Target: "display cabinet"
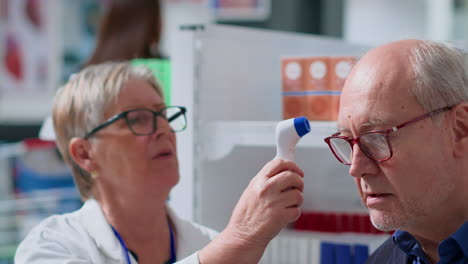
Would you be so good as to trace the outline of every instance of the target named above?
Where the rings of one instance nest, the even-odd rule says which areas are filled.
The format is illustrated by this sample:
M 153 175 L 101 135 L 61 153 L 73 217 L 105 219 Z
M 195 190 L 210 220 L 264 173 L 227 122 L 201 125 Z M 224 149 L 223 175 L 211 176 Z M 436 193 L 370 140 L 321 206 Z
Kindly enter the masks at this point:
M 181 177 L 180 183 L 174 188 L 169 201 L 179 215 L 221 231 L 228 222 L 232 211 L 243 191 L 254 176 L 276 154 L 275 135 L 275 126 L 282 118 L 281 58 L 293 56 L 338 56 L 347 55 L 358 56 L 367 51 L 368 47 L 349 44 L 337 39 L 310 35 L 214 25 L 192 25 L 180 27 L 172 59 L 172 105 L 185 105 L 188 109 L 188 129 L 177 135 Z M 349 167 L 339 164 L 322 139 L 336 131 L 336 122 L 311 122 L 311 132 L 300 141 L 296 151 L 296 161 L 305 173 L 305 182 L 303 210 L 346 213 L 366 213 L 359 199 L 353 179 L 347 173 Z M 306 249 L 312 241 L 321 240 L 323 234 L 309 236 L 302 233 L 295 235 L 297 231 L 285 230 L 279 237 L 287 236 L 285 241 L 293 237 L 302 239 L 303 243 L 295 240 L 288 245 L 302 245 L 306 252 L 315 251 Z M 279 252 L 270 248 L 265 257 L 265 263 L 290 263 L 281 258 L 290 259 L 292 263 L 306 263 L 290 257 L 299 246 L 279 256 L 272 257 Z M 346 234 L 346 241 L 363 240 L 369 242 L 374 240 L 377 246 L 386 236 L 371 236 L 377 240 Z M 282 242 L 273 242 L 270 246 L 288 247 Z

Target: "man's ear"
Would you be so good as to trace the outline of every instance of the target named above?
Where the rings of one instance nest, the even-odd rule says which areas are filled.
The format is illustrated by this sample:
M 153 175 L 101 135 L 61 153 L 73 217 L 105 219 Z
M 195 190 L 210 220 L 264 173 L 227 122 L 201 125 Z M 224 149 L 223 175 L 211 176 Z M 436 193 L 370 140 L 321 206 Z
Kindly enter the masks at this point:
M 454 118 L 452 125 L 454 149 L 454 156 L 457 157 L 468 156 L 468 103 L 462 102 L 455 106 L 453 110 Z
M 71 156 L 75 163 L 76 163 L 83 169 L 89 172 L 95 171 L 97 167 L 95 162 L 93 158 L 91 146 L 90 142 L 86 139 L 75 137 L 70 140 L 69 147 L 69 151 Z

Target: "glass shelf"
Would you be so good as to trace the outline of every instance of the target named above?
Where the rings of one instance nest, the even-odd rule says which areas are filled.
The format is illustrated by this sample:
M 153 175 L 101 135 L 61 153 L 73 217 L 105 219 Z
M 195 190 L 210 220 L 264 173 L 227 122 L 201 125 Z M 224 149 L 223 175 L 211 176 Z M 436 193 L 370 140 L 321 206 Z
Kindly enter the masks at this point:
M 234 147 L 276 147 L 276 137 L 275 133 L 276 127 L 279 121 L 217 121 L 213 122 L 202 122 L 201 128 L 201 135 L 204 140 L 203 144 L 204 148 L 202 152 L 206 160 L 216 160 L 221 159 L 229 154 Z M 311 132 L 303 137 L 299 142 L 297 147 L 314 148 L 328 148 L 323 139 L 328 136 L 336 132 L 336 122 L 315 122 L 310 122 L 311 128 Z

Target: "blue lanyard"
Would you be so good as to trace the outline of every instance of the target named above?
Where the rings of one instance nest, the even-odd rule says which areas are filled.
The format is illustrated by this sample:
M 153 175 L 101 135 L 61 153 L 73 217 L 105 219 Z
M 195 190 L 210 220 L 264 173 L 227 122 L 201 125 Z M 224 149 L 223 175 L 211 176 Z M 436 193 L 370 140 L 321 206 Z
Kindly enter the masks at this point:
M 116 237 L 118 238 L 119 242 L 123 248 L 125 252 L 126 260 L 127 264 L 131 264 L 130 257 L 129 253 L 128 248 L 127 248 L 125 243 L 120 235 L 112 225 L 111 227 Z
M 168 263 L 175 263 L 176 261 L 175 241 L 173 231 L 171 227 L 171 225 L 169 225 L 170 237 L 170 241 L 171 255 L 170 259 Z M 125 252 L 125 255 L 127 264 L 131 264 L 130 258 L 129 251 L 123 239 L 117 231 L 112 225 L 111 227 L 115 235 L 119 241 Z
M 176 262 L 176 258 L 175 241 L 173 231 L 170 224 L 169 223 L 170 238 L 171 256 L 169 262 L 171 264 Z

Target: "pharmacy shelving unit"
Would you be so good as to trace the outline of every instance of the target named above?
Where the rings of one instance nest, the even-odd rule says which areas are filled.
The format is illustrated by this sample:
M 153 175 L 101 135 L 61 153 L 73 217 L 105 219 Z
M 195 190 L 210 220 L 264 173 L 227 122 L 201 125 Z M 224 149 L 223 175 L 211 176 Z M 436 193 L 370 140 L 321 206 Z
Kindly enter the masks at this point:
M 40 179 L 39 177 L 49 176 L 52 183 L 58 175 L 62 176 L 61 172 L 68 172 L 66 165 L 59 159 L 50 159 L 51 153 L 55 154 L 55 144 L 51 142 L 47 142 L 34 139 L 28 139 L 20 142 L 6 143 L 0 144 L 0 263 L 13 263 L 16 249 L 18 245 L 32 228 L 48 216 L 73 211 L 81 207 L 82 203 L 77 190 L 73 187 L 63 188 L 45 188 L 45 181 L 48 177 Z M 29 177 L 20 179 L 20 172 L 15 177 L 13 174 L 14 169 L 16 172 L 23 171 L 23 177 L 26 170 Z M 31 189 L 27 190 L 14 187 L 32 187 L 33 183 L 38 184 L 37 189 Z M 25 163 L 26 159 L 28 164 L 34 164 L 38 167 L 29 167 L 25 170 Z M 22 159 L 22 162 L 13 162 L 13 159 Z M 34 177 L 32 177 L 32 171 L 36 171 Z
M 282 112 L 280 63 L 283 56 L 321 56 L 362 55 L 369 47 L 354 45 L 335 39 L 303 34 L 279 32 L 218 25 L 190 25 L 181 27 L 174 44 L 172 59 L 172 105 L 185 105 L 188 109 L 188 126 L 186 131 L 178 134 L 178 153 L 180 164 L 181 180 L 171 193 L 170 204 L 182 216 L 219 230 L 224 228 L 236 203 L 249 182 L 264 165 L 275 156 L 275 125 L 281 120 Z M 353 180 L 347 173 L 348 167 L 338 163 L 322 140 L 336 130 L 335 122 L 311 122 L 312 131 L 299 142 L 296 152 L 296 161 L 305 173 L 305 195 L 304 210 L 343 212 L 366 212 L 360 203 Z M 269 260 L 272 264 L 277 260 Z

